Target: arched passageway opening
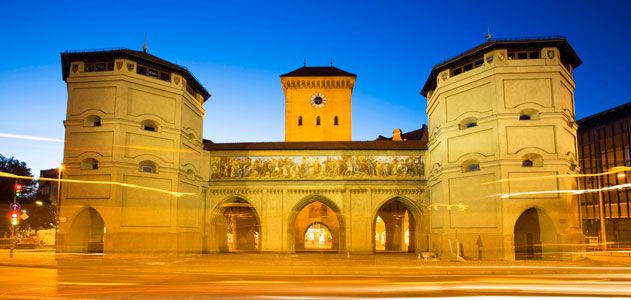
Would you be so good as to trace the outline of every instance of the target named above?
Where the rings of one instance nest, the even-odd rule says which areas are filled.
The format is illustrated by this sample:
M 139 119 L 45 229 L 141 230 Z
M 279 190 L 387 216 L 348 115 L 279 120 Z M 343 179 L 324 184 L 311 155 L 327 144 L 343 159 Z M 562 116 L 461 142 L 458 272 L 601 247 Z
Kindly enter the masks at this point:
M 541 210 L 534 208 L 530 208 L 520 215 L 515 224 L 514 231 L 515 259 L 520 260 L 552 259 L 558 256 L 557 234 L 551 219 Z
M 259 251 L 261 238 L 260 233 L 260 224 L 258 216 L 251 204 L 245 200 L 237 198 L 233 200 L 223 203 L 216 211 L 213 217 L 212 226 L 212 231 L 209 237 L 211 241 L 209 249 L 214 252 L 236 252 Z
M 416 221 L 413 215 L 407 206 L 397 198 L 382 205 L 378 212 L 373 225 L 374 241 L 374 252 L 414 252 L 416 248 L 415 242 L 416 238 Z
M 67 245 L 68 251 L 72 252 L 95 253 L 103 253 L 103 243 L 105 231 L 105 225 L 102 217 L 95 209 L 88 207 L 80 211 L 74 219 L 70 228 Z
M 320 201 L 316 201 L 310 203 L 302 208 L 296 216 L 294 224 L 294 239 L 295 250 L 299 252 L 337 252 L 340 250 L 341 230 L 340 221 L 336 212 L 331 207 Z
M 304 234 L 305 248 L 307 250 L 313 249 L 320 250 L 331 250 L 333 244 L 332 235 L 330 229 L 325 225 L 319 222 L 315 222 L 309 226 L 306 230 Z

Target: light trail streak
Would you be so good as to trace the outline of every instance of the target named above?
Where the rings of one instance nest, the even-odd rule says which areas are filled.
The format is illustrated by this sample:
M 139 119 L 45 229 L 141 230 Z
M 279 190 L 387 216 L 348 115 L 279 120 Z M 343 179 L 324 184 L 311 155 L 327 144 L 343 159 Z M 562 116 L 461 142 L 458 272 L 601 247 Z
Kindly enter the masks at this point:
M 592 193 L 596 192 L 623 189 L 631 187 L 631 183 L 624 184 L 616 185 L 601 188 L 591 189 L 566 190 L 552 190 L 542 191 L 522 192 L 499 194 L 488 196 L 489 197 L 499 197 L 503 199 L 518 196 L 543 195 L 541 194 L 570 194 L 579 195 L 585 193 Z
M 614 167 L 605 172 L 600 173 L 584 174 L 565 174 L 551 175 L 531 177 L 504 178 L 499 180 L 486 182 L 481 184 L 490 184 L 507 182 L 520 181 L 534 181 L 544 179 L 570 178 L 594 177 L 613 174 L 618 174 L 627 171 L 631 171 L 631 167 L 620 166 Z
M 193 193 L 189 193 L 175 192 L 162 189 L 155 188 L 120 182 L 110 181 L 93 181 L 85 180 L 67 179 L 43 178 L 39 178 L 40 181 L 46 181 L 68 183 L 98 184 L 99 185 L 115 185 L 129 188 L 133 188 L 152 191 L 168 194 L 176 197 L 189 196 L 193 196 L 197 194 Z M 0 172 L 0 177 L 21 179 L 32 180 L 36 180 L 34 177 L 17 175 L 9 173 L 4 172 Z
M 26 135 L 16 134 L 4 133 L 0 133 L 0 138 L 10 138 L 15 139 L 32 140 L 36 141 L 55 142 L 64 142 L 62 141 L 64 140 L 45 137 Z

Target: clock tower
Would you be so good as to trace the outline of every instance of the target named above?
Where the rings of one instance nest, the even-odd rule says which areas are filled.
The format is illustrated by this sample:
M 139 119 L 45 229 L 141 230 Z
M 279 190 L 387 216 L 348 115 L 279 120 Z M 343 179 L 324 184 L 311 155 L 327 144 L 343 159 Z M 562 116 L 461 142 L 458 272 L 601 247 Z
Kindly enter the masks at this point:
M 351 118 L 351 101 L 353 88 L 356 80 L 356 75 L 342 70 L 332 66 L 328 67 L 309 67 L 305 66 L 291 72 L 281 75 L 281 81 L 285 96 L 285 141 L 289 142 L 306 141 L 352 141 Z

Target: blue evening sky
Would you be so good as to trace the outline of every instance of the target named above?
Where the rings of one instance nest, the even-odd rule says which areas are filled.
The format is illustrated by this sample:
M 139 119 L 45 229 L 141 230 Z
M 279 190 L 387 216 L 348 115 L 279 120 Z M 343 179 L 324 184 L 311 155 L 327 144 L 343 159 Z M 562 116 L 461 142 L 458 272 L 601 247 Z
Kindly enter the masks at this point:
M 581 118 L 631 100 L 630 69 L 631 5 L 629 1 L 413 1 L 182 1 L 23 1 L 0 2 L 0 108 L 0 134 L 20 134 L 63 140 L 66 105 L 66 87 L 62 80 L 59 53 L 65 50 L 116 47 L 125 47 L 140 50 L 146 32 L 150 53 L 189 68 L 213 96 L 205 105 L 204 137 L 217 142 L 280 141 L 284 139 L 284 101 L 279 75 L 300 67 L 306 57 L 308 65 L 328 65 L 331 57 L 335 66 L 358 75 L 353 97 L 353 140 L 372 140 L 380 134 L 389 136 L 395 127 L 409 132 L 427 122 L 425 113 L 426 99 L 418 95 L 433 65 L 484 42 L 488 25 L 494 38 L 566 36 L 584 62 L 575 72 L 577 117 Z M 62 161 L 63 142 L 37 141 L 0 137 L 0 153 L 26 162 L 35 172 L 58 165 Z

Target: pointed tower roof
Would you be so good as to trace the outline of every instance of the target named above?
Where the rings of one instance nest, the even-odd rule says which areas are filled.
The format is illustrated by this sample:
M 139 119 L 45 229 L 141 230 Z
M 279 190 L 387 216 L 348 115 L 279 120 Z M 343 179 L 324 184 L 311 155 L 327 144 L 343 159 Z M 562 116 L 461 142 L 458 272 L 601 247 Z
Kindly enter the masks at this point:
M 321 76 L 346 76 L 357 77 L 357 75 L 352 73 L 347 72 L 338 68 L 331 66 L 316 66 L 312 67 L 304 66 L 285 74 L 282 74 L 281 77 L 298 77 Z

